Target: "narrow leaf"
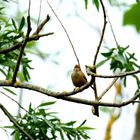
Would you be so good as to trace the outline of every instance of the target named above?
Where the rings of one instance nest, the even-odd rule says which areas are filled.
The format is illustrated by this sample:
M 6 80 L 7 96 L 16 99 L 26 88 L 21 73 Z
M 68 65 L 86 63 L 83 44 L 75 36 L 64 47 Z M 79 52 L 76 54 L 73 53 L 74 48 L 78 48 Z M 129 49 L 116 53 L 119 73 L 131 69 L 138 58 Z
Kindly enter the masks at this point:
M 5 90 L 14 95 L 16 95 L 13 91 L 7 88 L 2 88 Z
M 39 105 L 38 107 L 41 107 L 51 105 L 55 103 L 57 101 L 54 101 L 50 102 L 46 102 Z
M 84 120 L 79 126 L 79 127 L 83 126 L 86 122 L 88 120 Z
M 61 140 L 65 140 L 64 135 L 62 130 L 59 130 L 60 135 L 61 139 Z
M 5 76 L 7 75 L 4 70 L 0 68 L 0 72 Z
M 76 122 L 77 121 L 71 121 L 67 123 L 65 123 L 65 125 L 70 126 L 74 125 Z
M 92 0 L 93 4 L 95 4 L 96 7 L 99 12 L 99 0 Z
M 97 68 L 101 66 L 110 59 L 106 59 L 101 61 L 96 65 L 96 69 Z
M 19 27 L 18 31 L 20 32 L 24 26 L 25 24 L 25 19 L 26 18 L 22 17 Z
M 17 30 L 17 27 L 15 22 L 13 18 L 12 20 L 12 25 L 13 25 L 15 30 Z
M 84 0 L 85 2 L 85 9 L 87 9 L 88 5 L 88 0 Z
M 83 131 L 87 130 L 91 130 L 96 129 L 91 127 L 86 126 L 82 126 L 81 128 L 80 126 L 80 130 L 85 130 Z
M 124 13 L 123 20 L 123 25 L 130 25 L 134 26 L 137 32 L 140 32 L 140 2 L 137 3 L 132 6 L 131 7 L 131 8 Z

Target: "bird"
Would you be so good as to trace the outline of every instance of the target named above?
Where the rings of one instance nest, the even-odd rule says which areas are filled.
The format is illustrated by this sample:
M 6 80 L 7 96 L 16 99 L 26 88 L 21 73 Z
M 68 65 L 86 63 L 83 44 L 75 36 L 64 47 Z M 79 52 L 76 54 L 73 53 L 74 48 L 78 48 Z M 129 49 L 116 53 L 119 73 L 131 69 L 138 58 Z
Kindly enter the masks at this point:
M 87 79 L 85 75 L 81 70 L 80 65 L 76 64 L 78 65 L 75 65 L 71 75 L 71 79 L 74 86 L 76 87 L 80 87 L 87 83 Z

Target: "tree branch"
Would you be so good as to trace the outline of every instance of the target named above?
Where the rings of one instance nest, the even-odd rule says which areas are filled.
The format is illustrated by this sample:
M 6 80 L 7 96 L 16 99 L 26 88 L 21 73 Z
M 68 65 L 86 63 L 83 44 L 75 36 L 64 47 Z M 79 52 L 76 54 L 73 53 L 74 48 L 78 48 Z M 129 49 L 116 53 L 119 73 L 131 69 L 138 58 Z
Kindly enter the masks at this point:
M 106 14 L 105 7 L 102 1 L 103 0 L 100 0 L 101 5 L 102 7 L 104 19 L 104 24 L 103 25 L 101 37 L 99 43 L 98 47 L 97 48 L 96 53 L 94 57 L 93 67 L 95 64 L 96 66 L 97 57 L 102 44 L 105 32 L 107 22 L 106 19 Z
M 133 97 L 128 100 L 121 103 L 110 103 L 98 101 L 89 100 L 85 99 L 78 98 L 67 96 L 61 96 L 59 95 L 64 95 L 64 93 L 67 94 L 72 94 L 74 91 L 74 94 L 81 92 L 82 88 L 84 88 L 90 85 L 85 85 L 85 87 L 83 86 L 80 90 L 80 87 L 78 92 L 78 90 L 69 92 L 56 92 L 48 90 L 39 86 L 38 86 L 31 84 L 25 83 L 15 82 L 14 86 L 11 81 L 5 80 L 0 80 L 0 86 L 5 86 L 10 87 L 21 88 L 30 90 L 38 92 L 48 96 L 54 97 L 55 98 L 64 100 L 76 103 L 80 103 L 85 105 L 96 106 L 114 107 L 120 107 L 125 106 L 131 103 L 135 103 L 133 102 L 140 96 L 140 92 L 139 92 L 133 96 Z
M 40 24 L 37 28 L 35 32 L 34 31 L 33 35 L 37 35 L 42 29 L 45 25 L 50 19 L 50 16 L 48 14 L 46 17 Z
M 13 117 L 8 111 L 1 103 L 0 106 L 1 109 L 9 119 L 14 125 L 16 127 L 17 127 L 18 130 L 22 133 L 30 139 L 28 140 L 35 140 L 23 129 Z
M 100 0 L 101 5 L 102 7 L 104 18 L 104 22 L 101 35 L 98 47 L 97 48 L 94 58 L 93 65 L 94 67 L 96 65 L 97 57 L 99 53 L 99 51 L 101 47 L 103 40 L 105 32 L 107 22 L 106 19 L 106 14 L 104 5 L 102 1 L 103 0 Z M 94 89 L 95 99 L 98 100 L 98 96 L 96 84 L 96 77 L 95 77 L 91 75 L 92 76 L 91 81 L 93 84 Z M 98 105 L 97 107 L 94 107 L 94 109 L 91 109 L 95 111 L 94 113 L 92 110 L 93 114 L 94 114 L 98 116 L 99 116 Z M 96 67 L 94 71 L 96 74 Z
M 101 94 L 98 98 L 98 100 L 101 100 L 102 98 L 108 91 L 114 84 L 118 79 L 119 78 L 115 78 L 111 83 Z
M 15 67 L 15 70 L 14 69 L 13 78 L 12 78 L 12 83 L 16 82 L 17 73 L 18 73 L 19 67 L 20 66 L 20 62 L 21 62 L 22 56 L 23 55 L 24 49 L 27 43 L 27 38 L 28 38 L 31 31 L 30 15 L 28 14 L 28 16 L 27 16 L 27 25 L 29 26 L 27 27 L 27 33 L 26 33 L 26 36 L 25 39 L 22 45 L 21 45 L 21 49 L 19 54 L 18 59 Z M 29 8 L 30 8 L 30 5 L 29 5 Z M 29 1 L 30 2 L 30 1 Z M 30 4 L 30 3 L 29 4 Z
M 4 48 L 0 50 L 0 54 L 5 54 L 9 52 L 14 51 L 16 49 L 20 48 L 21 46 L 25 41 L 26 39 L 26 42 L 31 42 L 29 41 L 37 40 L 41 37 L 48 36 L 53 34 L 53 32 L 48 33 L 44 34 L 39 34 L 39 33 L 45 25 L 50 19 L 49 15 L 47 15 L 46 19 L 40 23 L 40 24 L 36 30 L 33 34 L 33 35 L 27 38 L 27 37 L 20 42 L 15 45 L 12 46 L 7 48 Z
M 119 78 L 129 76 L 140 73 L 140 70 L 130 71 L 122 73 L 111 75 L 105 75 L 95 74 L 92 70 L 91 72 L 90 67 L 86 67 L 86 71 L 88 75 L 91 75 L 95 77 L 104 78 Z

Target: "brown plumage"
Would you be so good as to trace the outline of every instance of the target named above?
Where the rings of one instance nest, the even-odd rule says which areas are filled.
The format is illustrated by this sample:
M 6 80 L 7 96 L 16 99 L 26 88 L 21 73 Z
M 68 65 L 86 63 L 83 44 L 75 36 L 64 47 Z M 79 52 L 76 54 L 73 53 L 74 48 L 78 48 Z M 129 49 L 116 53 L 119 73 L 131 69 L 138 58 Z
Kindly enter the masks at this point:
M 71 75 L 72 82 L 75 87 L 80 87 L 84 85 L 85 83 L 86 85 L 87 80 L 84 73 L 82 72 L 80 66 L 79 65 L 75 65 L 75 66 Z

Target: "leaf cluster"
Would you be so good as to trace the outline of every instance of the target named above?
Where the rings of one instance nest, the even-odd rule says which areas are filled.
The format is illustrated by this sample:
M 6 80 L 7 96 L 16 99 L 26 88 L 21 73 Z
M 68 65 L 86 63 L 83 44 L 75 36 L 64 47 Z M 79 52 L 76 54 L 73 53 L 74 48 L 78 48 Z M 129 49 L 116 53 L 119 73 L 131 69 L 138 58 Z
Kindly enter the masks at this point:
M 110 61 L 110 69 L 114 72 L 116 72 L 118 70 L 120 72 L 126 72 L 133 71 L 137 69 L 140 69 L 140 65 L 137 64 L 137 60 L 135 56 L 135 53 L 129 53 L 128 50 L 129 46 L 123 47 L 119 46 L 116 48 L 112 48 L 108 50 L 110 51 L 102 53 L 101 53 L 105 58 L 105 59 L 98 63 L 97 66 L 98 67 L 104 64 L 105 62 Z M 140 86 L 140 81 L 138 77 L 139 76 L 133 75 L 132 75 L 135 79 L 137 83 L 138 89 Z M 121 78 L 124 79 L 124 84 L 126 87 L 126 77 Z
M 99 0 L 92 0 L 93 6 L 94 4 L 98 11 L 99 9 Z M 84 0 L 85 4 L 85 7 L 87 10 L 88 6 L 88 0 Z
M 72 121 L 65 123 L 62 122 L 59 118 L 55 116 L 56 112 L 49 112 L 49 109 L 45 109 L 47 108 L 45 107 L 53 104 L 56 102 L 46 102 L 41 104 L 35 108 L 34 109 L 30 103 L 30 105 L 28 111 L 25 115 L 18 117 L 18 122 L 20 126 L 22 126 L 23 129 L 36 140 L 54 140 L 59 139 L 64 140 L 68 139 L 69 140 L 75 140 L 90 139 L 90 138 L 87 132 L 88 130 L 92 130 L 93 128 L 86 126 L 85 127 L 86 120 L 81 123 L 80 125 L 76 126 L 75 125 L 76 121 Z M 21 133 L 18 129 L 13 126 L 14 131 L 13 131 L 12 135 L 14 135 L 15 139 L 16 140 L 24 140 L 29 139 L 24 135 L 26 134 Z
M 140 32 L 140 13 L 139 15 L 140 11 L 140 3 L 139 0 L 136 4 L 132 5 L 129 9 L 125 11 L 123 19 L 123 25 L 130 25 L 134 27 L 135 27 L 136 31 L 139 32 Z
M 23 39 L 25 35 L 24 34 L 24 28 L 26 24 L 25 22 L 25 18 L 23 17 L 19 20 L 21 21 L 16 21 L 13 19 L 9 20 L 9 21 L 5 19 L 4 21 L 1 17 L 0 20 L 0 51 L 4 49 L 10 48 L 12 46 L 19 43 Z M 8 53 L 2 54 L 0 56 L 0 70 L 1 74 L 3 74 L 7 80 L 11 79 L 15 68 L 19 53 L 20 49 L 20 48 L 15 50 L 7 52 Z M 29 72 L 28 72 L 31 68 L 29 64 L 31 61 L 30 59 L 26 57 L 26 53 L 25 52 L 21 62 L 20 72 L 18 74 L 18 78 L 23 81 L 28 81 L 30 79 Z M 0 10 L 1 11 L 4 9 L 2 8 Z

